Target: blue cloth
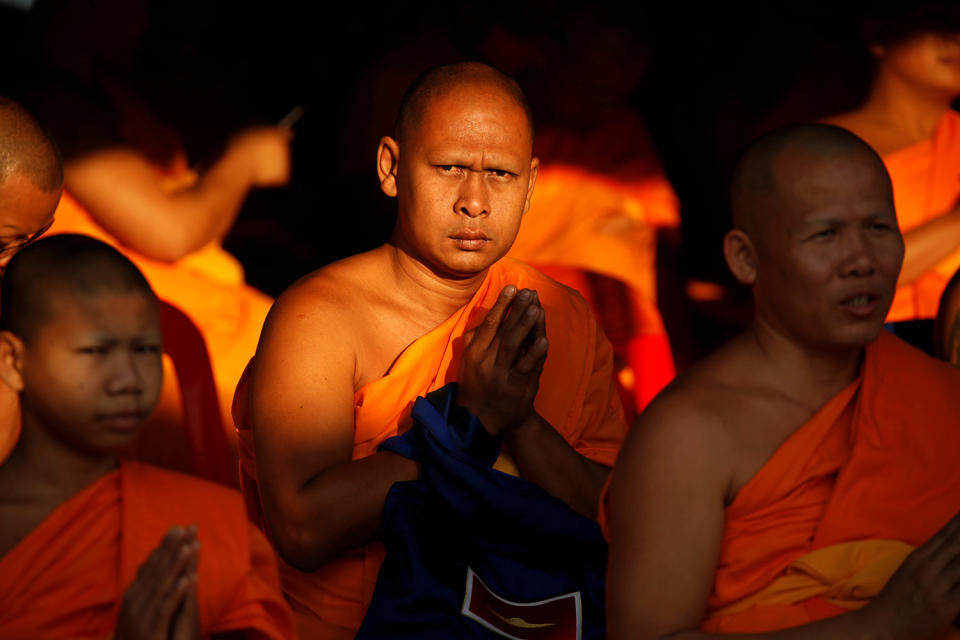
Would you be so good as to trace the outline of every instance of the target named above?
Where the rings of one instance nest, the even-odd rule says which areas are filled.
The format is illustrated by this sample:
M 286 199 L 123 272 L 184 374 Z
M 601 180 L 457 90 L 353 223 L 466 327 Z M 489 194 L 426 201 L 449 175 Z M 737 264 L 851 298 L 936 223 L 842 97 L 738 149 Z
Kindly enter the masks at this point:
M 420 480 L 394 484 L 385 501 L 380 537 L 387 550 L 369 610 L 356 638 L 493 638 L 504 637 L 462 613 L 469 567 L 494 595 L 515 603 L 537 602 L 577 591 L 582 611 L 581 638 L 604 638 L 604 586 L 607 548 L 598 525 L 530 482 L 492 469 L 500 445 L 467 410 L 456 405 L 456 382 L 415 401 L 413 411 L 414 427 L 406 433 L 386 440 L 381 447 L 421 462 Z M 558 637 L 534 631 L 534 637 Z

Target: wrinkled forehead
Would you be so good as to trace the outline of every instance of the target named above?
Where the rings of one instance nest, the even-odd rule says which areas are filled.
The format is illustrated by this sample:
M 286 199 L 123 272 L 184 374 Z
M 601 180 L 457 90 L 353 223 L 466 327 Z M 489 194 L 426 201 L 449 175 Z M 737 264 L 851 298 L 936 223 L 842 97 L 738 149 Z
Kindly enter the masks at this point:
M 532 149 L 533 126 L 526 108 L 515 97 L 495 83 L 464 82 L 451 85 L 443 90 L 428 97 L 422 104 L 415 128 L 415 135 L 422 135 L 424 129 L 431 128 L 445 129 L 460 124 L 474 123 L 478 126 L 483 123 L 495 125 L 506 133 L 529 142 Z
M 845 149 L 826 150 L 795 148 L 788 148 L 773 158 L 771 163 L 772 195 L 776 205 L 774 209 L 785 214 L 792 211 L 800 212 L 828 208 L 834 205 L 842 206 L 857 202 L 870 203 L 872 207 L 880 203 L 886 203 L 893 208 L 893 195 L 889 176 L 882 162 L 875 154 Z

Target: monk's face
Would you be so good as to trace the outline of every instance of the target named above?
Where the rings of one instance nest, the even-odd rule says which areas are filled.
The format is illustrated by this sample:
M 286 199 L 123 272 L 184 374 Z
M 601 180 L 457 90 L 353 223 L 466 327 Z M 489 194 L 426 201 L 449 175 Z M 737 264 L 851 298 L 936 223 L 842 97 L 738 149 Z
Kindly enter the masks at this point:
M 924 32 L 897 43 L 883 47 L 875 47 L 875 52 L 884 71 L 895 75 L 908 84 L 924 90 L 943 93 L 948 99 L 960 95 L 960 33 L 951 34 Z
M 408 135 L 400 147 L 397 182 L 398 224 L 394 237 L 397 244 L 441 274 L 462 277 L 481 273 L 509 250 L 517 234 L 522 216 L 528 209 L 536 174 L 537 161 L 532 158 L 532 141 L 525 111 L 501 91 L 481 87 L 453 89 L 429 103 L 416 130 Z
M 50 192 L 43 191 L 22 173 L 14 173 L 0 184 L 0 276 L 13 255 L 26 244 L 38 237 L 52 224 L 54 213 L 61 195 L 61 189 Z
M 161 357 L 161 335 L 156 301 L 145 294 L 136 292 L 96 293 L 82 297 L 54 290 L 50 293 L 48 317 L 24 347 L 21 396 L 24 413 L 28 412 L 61 440 L 86 453 L 97 454 L 116 450 L 131 443 L 158 400 L 162 380 Z
M 759 227 L 760 240 L 757 244 L 757 274 L 754 289 L 759 320 L 801 343 L 814 348 L 838 349 L 859 348 L 876 339 L 892 301 L 904 250 L 885 173 L 867 155 L 819 156 L 786 152 L 776 157 L 772 167 L 778 186 L 775 197 L 770 198 L 768 214 Z

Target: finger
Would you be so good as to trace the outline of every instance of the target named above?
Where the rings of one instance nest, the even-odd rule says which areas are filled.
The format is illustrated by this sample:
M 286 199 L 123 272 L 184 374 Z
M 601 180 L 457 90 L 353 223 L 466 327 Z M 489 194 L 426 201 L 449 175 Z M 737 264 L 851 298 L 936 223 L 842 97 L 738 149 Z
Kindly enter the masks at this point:
M 508 314 L 502 321 L 499 328 L 501 334 L 509 331 L 521 321 L 524 313 L 530 306 L 538 303 L 536 290 L 522 289 L 517 294 L 514 302 L 510 309 Z
M 547 355 L 549 342 L 546 337 L 541 336 L 535 339 L 533 343 L 527 351 L 518 358 L 514 365 L 515 370 L 522 374 L 529 374 L 542 369 Z
M 190 589 L 191 585 L 194 581 L 190 576 L 182 575 L 177 578 L 172 589 L 164 600 L 159 603 L 155 611 L 155 628 L 165 629 L 169 629 L 174 620 L 175 615 L 182 608 L 186 595 Z
M 487 314 L 483 321 L 476 329 L 470 344 L 475 344 L 479 347 L 485 349 L 493 339 L 497 332 L 505 315 L 511 307 L 517 294 L 517 288 L 513 285 L 507 285 L 501 291 L 494 306 Z
M 199 627 L 199 612 L 196 589 L 197 585 L 196 575 L 192 577 L 181 604 L 174 614 L 173 626 L 171 634 L 172 640 L 188 640 L 198 637 Z
M 500 331 L 496 362 L 498 366 L 514 366 L 522 346 L 526 342 L 544 309 L 537 303 L 531 303 L 519 313 L 511 312 L 512 316 L 517 315 L 515 321 L 503 327 Z

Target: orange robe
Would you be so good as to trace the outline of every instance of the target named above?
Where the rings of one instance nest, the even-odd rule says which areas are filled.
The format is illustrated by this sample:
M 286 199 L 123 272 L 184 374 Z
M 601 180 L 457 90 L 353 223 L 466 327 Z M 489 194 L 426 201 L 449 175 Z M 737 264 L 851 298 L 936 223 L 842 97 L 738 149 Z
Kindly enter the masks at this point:
M 355 393 L 355 431 L 353 460 L 372 455 L 383 441 L 407 429 L 411 425 L 410 410 L 414 400 L 456 379 L 465 332 L 477 326 L 494 304 L 502 288 L 508 284 L 536 289 L 546 312 L 550 347 L 534 408 L 581 454 L 603 465 L 612 466 L 627 428 L 612 377 L 612 350 L 582 297 L 524 264 L 506 258 L 493 265 L 471 301 L 443 323 L 410 345 L 397 359 L 386 376 L 364 386 Z M 377 542 L 347 552 L 309 575 L 281 563 L 280 573 L 284 588 L 294 610 L 302 637 L 353 638 L 369 603 L 384 554 L 383 546 Z M 234 412 L 239 431 L 242 485 L 253 518 L 264 522 L 258 496 L 252 436 L 246 405 L 246 376 L 238 389 Z
M 172 525 L 196 524 L 201 548 L 199 555 L 197 593 L 201 625 L 205 635 L 234 630 L 259 631 L 260 637 L 278 640 L 296 638 L 292 617 L 281 593 L 274 554 L 262 534 L 247 521 L 241 498 L 236 491 L 176 473 L 136 463 L 121 463 L 121 467 L 64 502 L 0 560 L 0 638 L 112 638 L 122 595 L 133 580 L 138 569 Z
M 68 191 L 64 193 L 55 214 L 55 222 L 49 233 L 81 233 L 95 237 L 116 247 L 137 265 L 159 297 L 175 305 L 193 320 L 203 335 L 209 352 L 229 443 L 235 442 L 230 409 L 234 391 L 246 364 L 255 352 L 263 322 L 272 303 L 272 298 L 244 284 L 242 269 L 237 261 L 220 247 L 212 244 L 172 264 L 150 259 L 127 248 L 100 226 L 86 209 Z M 165 387 L 154 419 L 179 424 L 179 394 L 169 364 L 165 368 Z M 162 456 L 148 458 L 152 462 L 184 468 L 177 460 L 169 460 Z M 152 445 L 154 450 L 165 445 L 160 442 Z
M 638 411 L 671 380 L 675 372 L 664 325 L 656 304 L 656 259 L 657 229 L 679 227 L 679 202 L 656 157 L 644 125 L 632 116 L 612 119 L 587 135 L 555 130 L 538 133 L 535 149 L 542 160 L 530 208 L 524 217 L 517 237 L 508 255 L 544 270 L 553 277 L 581 291 L 590 301 L 617 354 L 631 370 L 620 374 L 621 380 L 632 391 Z M 598 299 L 611 291 L 588 292 L 582 278 L 568 277 L 553 267 L 569 268 L 600 274 L 627 285 L 626 298 L 618 302 L 625 308 L 617 315 L 615 301 Z M 629 316 L 631 341 L 621 345 L 615 340 L 617 316 Z
M 892 181 L 896 211 L 901 230 L 906 232 L 949 211 L 960 199 L 960 114 L 949 109 L 942 118 L 932 138 L 888 154 L 883 158 Z M 950 278 L 960 267 L 960 245 L 957 250 L 911 284 L 899 288 L 888 316 L 889 322 L 936 317 L 940 298 Z
M 960 510 L 960 419 L 956 411 L 956 395 L 960 387 L 960 371 L 929 357 L 885 331 L 866 351 L 861 377 L 837 395 L 785 441 L 726 509 L 723 544 L 703 630 L 728 633 L 776 630 L 829 617 L 863 605 L 879 591 L 911 550 L 925 542 Z

